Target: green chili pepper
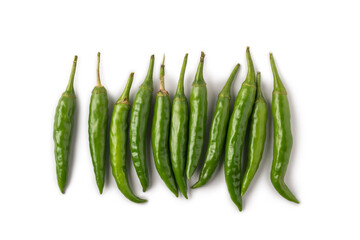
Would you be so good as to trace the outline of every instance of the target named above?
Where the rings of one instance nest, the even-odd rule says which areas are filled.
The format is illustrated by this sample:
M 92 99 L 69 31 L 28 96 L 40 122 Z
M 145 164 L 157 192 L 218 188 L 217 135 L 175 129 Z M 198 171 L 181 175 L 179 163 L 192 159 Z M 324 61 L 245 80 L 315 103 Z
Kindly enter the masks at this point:
M 122 94 L 115 104 L 113 111 L 110 128 L 110 160 L 112 169 L 112 173 L 115 179 L 117 185 L 122 194 L 130 200 L 136 203 L 143 203 L 147 201 L 136 196 L 133 192 L 130 186 L 127 175 L 127 168 L 126 164 L 127 154 L 128 122 L 130 109 L 129 94 L 133 80 L 134 73 L 131 73 L 128 80 L 124 90 Z
M 169 95 L 164 86 L 165 64 L 164 66 L 165 55 L 160 69 L 160 89 L 156 96 L 152 125 L 151 139 L 152 143 L 152 147 L 155 165 L 158 172 L 161 178 L 165 183 L 170 190 L 178 197 L 178 191 L 175 179 L 172 170 L 169 154 L 169 145 L 168 147 L 169 139 L 170 115 L 171 114 L 170 105 L 171 105 Z
M 233 70 L 225 85 L 222 90 L 218 96 L 218 98 L 210 130 L 209 138 L 209 142 L 204 163 L 198 182 L 193 185 L 192 188 L 196 188 L 202 186 L 208 182 L 219 163 L 220 156 L 223 150 L 225 143 L 227 126 L 228 124 L 230 112 L 230 91 L 232 83 L 238 71 L 240 64 L 237 64 Z
M 247 165 L 242 182 L 241 191 L 241 196 L 243 196 L 248 188 L 258 168 L 263 155 L 264 145 L 266 138 L 267 109 L 267 105 L 262 93 L 261 88 L 261 76 L 259 71 L 257 74 L 257 91 L 256 98 L 251 117 L 249 129 L 248 148 L 248 154 Z
M 140 87 L 136 95 L 131 112 L 129 137 L 130 139 L 130 149 L 134 166 L 144 192 L 145 192 L 148 186 L 148 170 L 146 160 L 146 136 L 149 116 L 152 98 L 153 84 L 153 77 L 154 55 L 152 55 L 150 61 L 148 72 L 146 77 L 144 81 Z
M 242 211 L 241 184 L 241 170 L 243 147 L 248 123 L 253 107 L 256 93 L 255 72 L 249 49 L 248 46 L 246 53 L 248 68 L 247 76 L 240 89 L 236 99 L 231 117 L 229 122 L 225 150 L 225 163 L 224 167 L 225 173 L 225 178 L 229 193 L 233 202 L 234 202 L 240 211 Z
M 101 195 L 103 190 L 104 185 L 105 173 L 106 146 L 106 141 L 108 125 L 108 98 L 106 89 L 102 85 L 100 79 L 99 67 L 100 63 L 100 52 L 98 52 L 97 57 L 97 84 L 93 89 L 90 103 L 88 124 L 89 142 L 92 161 L 97 185 Z
M 197 167 L 202 154 L 204 139 L 206 125 L 207 111 L 207 91 L 206 84 L 203 77 L 203 71 L 204 59 L 205 55 L 202 51 L 199 65 L 192 85 L 192 89 L 190 99 L 190 115 L 189 132 L 188 151 L 186 167 L 186 174 L 188 179 L 190 179 Z
M 184 197 L 187 198 L 187 184 L 185 175 L 186 157 L 187 148 L 188 126 L 189 113 L 188 112 L 188 104 L 187 99 L 184 93 L 184 78 L 186 67 L 188 55 L 187 53 L 184 58 L 179 80 L 175 96 L 173 100 L 171 119 L 170 136 L 170 141 L 169 139 L 170 147 L 171 161 L 172 167 L 175 177 L 177 184 Z
M 73 128 L 74 116 L 76 105 L 76 98 L 73 86 L 75 72 L 76 70 L 77 56 L 75 56 L 74 61 L 72 67 L 70 78 L 66 89 L 59 100 L 56 110 L 55 116 L 53 133 L 55 158 L 56 164 L 56 169 L 58 185 L 62 193 L 64 193 L 66 184 L 68 168 L 69 155 Z
M 287 93 L 285 88 L 279 76 L 274 60 L 273 56 L 270 52 L 270 61 L 273 74 L 274 78 L 274 88 L 272 96 L 272 111 L 274 126 L 274 136 L 273 159 L 271 174 L 271 180 L 273 185 L 280 195 L 292 202 L 299 203 L 299 202 L 289 189 L 285 183 L 284 179 L 289 161 L 290 157 L 293 140 L 291 131 L 290 114 L 289 103 L 287 97 Z

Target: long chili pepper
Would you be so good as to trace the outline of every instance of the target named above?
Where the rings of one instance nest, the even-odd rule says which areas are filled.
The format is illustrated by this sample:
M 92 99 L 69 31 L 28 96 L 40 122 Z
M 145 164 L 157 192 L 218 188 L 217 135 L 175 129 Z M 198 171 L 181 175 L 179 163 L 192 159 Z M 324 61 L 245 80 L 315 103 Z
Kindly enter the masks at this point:
M 290 111 L 288 99 L 286 90 L 279 76 L 274 60 L 273 56 L 270 52 L 270 61 L 274 79 L 274 88 L 272 96 L 272 111 L 274 127 L 274 136 L 273 159 L 272 167 L 271 172 L 271 181 L 276 190 L 278 191 L 281 196 L 290 201 L 297 203 L 299 202 L 289 189 L 285 183 L 284 180 L 291 153 L 293 141 L 291 130 Z
M 93 89 L 90 103 L 88 124 L 89 142 L 92 161 L 97 185 L 101 195 L 103 190 L 104 185 L 105 173 L 106 146 L 106 141 L 108 125 L 108 99 L 107 92 L 105 88 L 101 83 L 100 78 L 99 68 L 100 62 L 100 52 L 98 52 L 97 57 L 97 84 Z
M 197 167 L 200 160 L 203 148 L 204 138 L 206 125 L 207 111 L 207 91 L 206 84 L 203 77 L 203 70 L 205 54 L 202 51 L 199 65 L 192 85 L 192 89 L 190 99 L 190 111 L 189 130 L 188 151 L 186 167 L 186 175 L 189 180 L 197 168 Z
M 170 147 L 171 161 L 173 172 L 175 176 L 176 181 L 179 188 L 184 197 L 187 198 L 187 184 L 185 175 L 186 159 L 187 148 L 188 126 L 189 113 L 188 112 L 188 104 L 187 99 L 184 93 L 184 79 L 187 62 L 188 54 L 186 54 L 184 58 L 179 80 L 175 96 L 173 100 L 171 117 L 170 138 L 169 143 Z
M 154 108 L 154 112 L 152 124 L 151 140 L 154 159 L 155 165 L 158 172 L 161 178 L 165 183 L 170 190 L 178 197 L 178 190 L 174 176 L 172 170 L 169 153 L 169 136 L 170 118 L 171 110 L 170 108 L 171 104 L 168 92 L 165 89 L 164 81 L 165 69 L 164 60 L 165 62 L 165 55 L 164 55 L 160 70 L 160 89 L 157 94 Z
M 56 169 L 58 185 L 62 193 L 64 193 L 67 179 L 68 166 L 69 156 L 72 134 L 74 120 L 74 116 L 76 105 L 76 98 L 73 85 L 76 68 L 77 56 L 75 56 L 74 59 L 71 72 L 69 81 L 66 89 L 59 100 L 56 110 L 54 124 L 53 135 L 54 145 L 54 149 L 56 165 Z
M 203 168 L 202 168 L 198 182 L 193 185 L 192 188 L 196 188 L 202 186 L 208 182 L 219 163 L 220 157 L 224 147 L 226 138 L 226 132 L 228 124 L 230 113 L 230 91 L 232 83 L 238 71 L 240 64 L 237 64 L 233 70 L 225 85 L 222 90 L 219 94 L 211 125 L 209 137 L 209 142 L 207 150 Z
M 132 201 L 136 203 L 143 203 L 147 201 L 136 196 L 133 192 L 130 186 L 127 175 L 127 163 L 126 165 L 127 153 L 128 125 L 129 114 L 131 106 L 129 100 L 129 94 L 133 80 L 134 73 L 131 73 L 128 79 L 127 83 L 123 92 L 120 97 L 117 101 L 114 106 L 110 127 L 110 161 L 112 169 L 112 173 L 119 189 L 123 194 L 127 198 Z
M 250 121 L 248 143 L 248 156 L 246 169 L 244 175 L 242 182 L 241 189 L 241 196 L 243 196 L 248 188 L 258 168 L 263 155 L 264 145 L 266 138 L 267 111 L 267 104 L 263 96 L 261 89 L 261 75 L 258 71 L 256 80 L 257 88 L 256 98 Z
M 145 192 L 147 188 L 149 183 L 148 176 L 148 171 L 146 159 L 146 137 L 147 129 L 152 97 L 153 85 L 153 75 L 154 59 L 154 55 L 151 55 L 150 62 L 148 72 L 146 77 L 144 81 L 140 87 L 135 97 L 133 105 L 131 112 L 130 125 L 129 135 L 130 141 L 130 149 L 133 163 L 144 192 Z
M 231 117 L 229 122 L 225 150 L 225 163 L 224 167 L 225 173 L 225 178 L 228 190 L 232 200 L 241 212 L 242 210 L 241 185 L 241 169 L 243 148 L 248 122 L 254 105 L 256 92 L 255 73 L 254 68 L 249 49 L 249 46 L 246 51 L 246 56 L 248 67 L 248 71 L 247 76 L 240 89 L 236 99 Z

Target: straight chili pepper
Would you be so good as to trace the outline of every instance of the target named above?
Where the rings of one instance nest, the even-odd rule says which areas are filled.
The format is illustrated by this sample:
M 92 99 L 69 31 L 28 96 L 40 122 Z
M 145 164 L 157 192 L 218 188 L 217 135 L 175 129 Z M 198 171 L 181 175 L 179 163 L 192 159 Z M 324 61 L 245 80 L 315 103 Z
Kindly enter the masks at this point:
M 285 183 L 284 179 L 289 161 L 290 158 L 293 141 L 291 130 L 290 111 L 288 99 L 286 90 L 279 76 L 274 60 L 273 56 L 270 52 L 270 61 L 274 79 L 274 89 L 272 95 L 272 111 L 274 127 L 274 136 L 273 159 L 272 167 L 271 172 L 271 181 L 276 190 L 278 191 L 281 196 L 290 201 L 297 203 L 299 202 L 289 189 Z
M 263 155 L 264 145 L 266 138 L 267 111 L 267 104 L 263 96 L 261 89 L 261 77 L 260 72 L 258 72 L 256 81 L 257 87 L 256 99 L 255 102 L 251 117 L 249 129 L 248 148 L 248 156 L 246 169 L 244 175 L 242 182 L 241 191 L 241 196 L 243 196 L 248 188 L 258 168 Z
M 171 119 L 170 134 L 170 138 L 169 143 L 170 147 L 171 161 L 173 172 L 178 186 L 181 192 L 186 199 L 187 197 L 187 184 L 185 175 L 186 159 L 187 148 L 188 126 L 189 113 L 188 112 L 188 104 L 187 99 L 184 93 L 184 79 L 187 62 L 188 54 L 186 54 L 184 58 L 179 80 L 175 96 L 173 100 Z
M 171 104 L 168 92 L 165 89 L 164 79 L 165 71 L 165 67 L 164 63 L 165 59 L 164 55 L 160 70 L 160 89 L 157 94 L 154 108 L 154 112 L 152 124 L 151 140 L 154 159 L 155 165 L 158 172 L 161 178 L 165 183 L 170 190 L 178 197 L 178 190 L 174 176 L 172 170 L 169 153 L 169 138 L 170 116 L 171 112 L 170 108 Z
M 196 188 L 202 186 L 208 182 L 215 170 L 218 165 L 220 158 L 222 152 L 225 144 L 226 136 L 226 132 L 228 124 L 230 113 L 230 98 L 231 100 L 230 92 L 231 86 L 241 64 L 237 64 L 233 70 L 225 85 L 222 90 L 219 94 L 211 125 L 209 137 L 209 142 L 207 150 L 203 168 L 202 168 L 198 182 L 193 185 L 192 188 Z
M 249 49 L 249 46 L 246 52 L 246 56 L 248 67 L 248 71 L 247 76 L 240 89 L 236 99 L 231 117 L 229 122 L 225 150 L 225 163 L 224 167 L 226 184 L 231 198 L 241 212 L 242 210 L 241 185 L 241 169 L 243 148 L 248 122 L 254 105 L 256 92 L 255 73 L 254 68 Z
M 136 172 L 142 186 L 144 193 L 148 186 L 149 182 L 148 171 L 146 159 L 146 136 L 151 104 L 153 88 L 153 75 L 154 59 L 154 55 L 151 55 L 150 62 L 148 72 L 146 77 L 144 81 L 140 87 L 136 95 L 131 112 L 130 125 L 129 135 L 130 141 L 130 149 L 133 162 Z
M 131 73 L 128 79 L 127 83 L 123 92 L 120 97 L 117 101 L 114 106 L 110 127 L 110 161 L 112 169 L 112 173 L 119 189 L 123 194 L 127 198 L 132 201 L 136 203 L 143 203 L 147 201 L 136 196 L 133 192 L 130 186 L 127 175 L 127 166 L 126 162 L 127 156 L 128 122 L 129 118 L 129 114 L 131 106 L 129 100 L 129 94 L 133 80 L 134 73 Z
M 99 67 L 100 63 L 100 52 L 98 52 L 97 57 L 97 84 L 93 89 L 90 103 L 88 124 L 89 142 L 92 161 L 97 185 L 101 195 L 103 190 L 104 185 L 105 173 L 106 146 L 106 141 L 108 125 L 108 99 L 107 92 L 104 86 L 101 84 L 100 77 Z
M 193 174 L 197 167 L 200 160 L 203 148 L 204 138 L 206 125 L 207 111 L 207 91 L 206 84 L 203 77 L 203 70 L 205 54 L 202 51 L 199 65 L 192 85 L 192 89 L 190 99 L 190 115 L 189 130 L 188 151 L 186 167 L 186 175 L 189 180 Z
M 59 100 L 56 110 L 54 124 L 53 134 L 55 159 L 56 163 L 57 182 L 61 192 L 64 193 L 66 185 L 68 168 L 69 157 L 72 135 L 74 120 L 74 116 L 76 105 L 76 98 L 73 85 L 76 68 L 77 60 L 77 56 L 75 56 L 74 59 L 71 72 L 69 81 L 66 89 Z

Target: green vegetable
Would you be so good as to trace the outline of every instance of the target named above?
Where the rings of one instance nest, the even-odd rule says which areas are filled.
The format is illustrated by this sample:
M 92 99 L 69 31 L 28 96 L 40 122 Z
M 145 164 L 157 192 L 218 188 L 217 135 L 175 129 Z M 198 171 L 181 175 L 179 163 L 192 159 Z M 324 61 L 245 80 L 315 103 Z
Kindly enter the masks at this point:
M 106 141 L 108 125 L 108 98 L 106 89 L 102 85 L 100 79 L 99 67 L 100 63 L 100 51 L 97 55 L 98 60 L 97 63 L 97 84 L 93 89 L 90 103 L 88 124 L 89 142 L 92 161 L 97 185 L 101 195 L 103 190 L 104 185 L 105 173 L 106 146 Z
M 128 80 L 124 90 L 122 94 L 115 104 L 113 111 L 110 128 L 110 160 L 112 169 L 112 173 L 115 179 L 117 185 L 122 194 L 130 200 L 136 203 L 143 203 L 147 201 L 138 197 L 133 193 L 128 180 L 127 174 L 127 170 L 126 161 L 127 157 L 128 121 L 130 109 L 129 94 L 133 80 L 134 73 L 131 73 Z
M 186 174 L 188 179 L 190 179 L 197 167 L 202 154 L 204 139 L 206 125 L 207 111 L 207 93 L 206 84 L 203 77 L 203 70 L 204 60 L 205 54 L 202 52 L 196 75 L 192 85 L 192 89 L 190 99 L 190 117 L 189 130 L 188 151 L 186 167 Z
M 153 119 L 152 124 L 152 130 L 151 135 L 152 147 L 155 165 L 158 172 L 161 178 L 165 183 L 170 190 L 178 197 L 178 191 L 175 179 L 172 170 L 169 153 L 169 145 L 168 147 L 169 139 L 170 115 L 171 111 L 169 106 L 171 105 L 169 95 L 164 86 L 165 65 L 164 64 L 165 56 L 164 56 L 160 71 L 160 89 L 156 96 Z
M 68 168 L 69 155 L 73 128 L 74 116 L 76 105 L 76 99 L 74 90 L 73 85 L 75 72 L 76 70 L 77 56 L 75 56 L 73 64 L 69 81 L 66 89 L 59 100 L 56 110 L 55 116 L 53 133 L 55 158 L 56 164 L 56 169 L 58 185 L 62 193 L 64 193 L 66 185 Z
M 202 169 L 198 182 L 193 185 L 192 188 L 196 188 L 202 186 L 208 182 L 215 170 L 218 165 L 220 158 L 222 152 L 225 144 L 226 134 L 230 113 L 230 91 L 232 83 L 238 71 L 240 64 L 237 64 L 233 70 L 225 85 L 220 93 L 219 93 L 217 102 L 211 125 L 209 137 L 209 141 L 203 168 Z
M 274 136 L 273 159 L 272 167 L 271 172 L 271 181 L 276 190 L 278 191 L 281 196 L 290 201 L 297 203 L 299 202 L 289 189 L 285 183 L 284 179 L 289 161 L 292 147 L 293 141 L 291 130 L 290 115 L 289 103 L 287 97 L 287 93 L 285 88 L 279 76 L 274 60 L 273 56 L 270 52 L 270 61 L 273 74 L 274 78 L 274 88 L 272 96 L 272 111 L 274 127 Z
M 187 148 L 188 126 L 189 115 L 188 110 L 188 103 L 186 97 L 184 93 L 184 78 L 186 67 L 188 55 L 187 53 L 184 58 L 179 80 L 175 96 L 173 100 L 171 119 L 170 136 L 169 142 L 170 146 L 171 162 L 174 175 L 178 186 L 184 197 L 187 198 L 187 184 L 185 175 L 186 159 Z
M 229 122 L 225 150 L 225 163 L 224 167 L 225 173 L 225 178 L 229 193 L 233 202 L 234 202 L 240 211 L 242 211 L 241 184 L 241 169 L 243 148 L 248 122 L 252 111 L 256 93 L 255 72 L 249 49 L 248 46 L 246 53 L 248 68 L 247 77 L 243 83 L 235 101 L 234 108 Z
M 152 55 L 150 61 L 148 72 L 146 77 L 144 81 L 140 87 L 135 97 L 131 113 L 130 124 L 129 139 L 130 137 L 130 149 L 133 162 L 135 169 L 141 184 L 144 192 L 145 192 L 147 188 L 149 183 L 148 176 L 148 170 L 146 160 L 146 137 L 149 116 L 151 104 L 153 87 L 153 75 L 154 59 L 154 55 Z
M 241 189 L 241 195 L 243 196 L 248 188 L 258 168 L 263 155 L 264 145 L 266 138 L 267 109 L 267 105 L 262 93 L 261 89 L 261 85 L 260 72 L 257 72 L 257 91 L 256 98 L 254 106 L 251 117 L 249 129 L 248 150 L 248 154 L 247 165 L 243 179 Z

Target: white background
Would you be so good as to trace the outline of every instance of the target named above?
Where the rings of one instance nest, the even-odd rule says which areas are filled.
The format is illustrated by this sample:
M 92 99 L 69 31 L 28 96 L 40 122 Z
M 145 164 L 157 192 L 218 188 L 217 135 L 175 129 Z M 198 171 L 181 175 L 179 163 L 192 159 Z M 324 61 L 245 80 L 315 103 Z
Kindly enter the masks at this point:
M 360 85 L 359 72 L 360 64 L 359 7 L 355 1 L 301 1 L 297 3 L 290 1 L 129 1 L 125 4 L 118 1 L 60 1 L 56 4 L 45 1 L 1 1 L 0 6 L 0 76 L 1 81 L 0 156 L 0 239 L 238 239 L 294 239 L 333 238 L 359 239 L 360 187 L 359 135 L 360 131 L 359 89 Z M 297 205 L 284 200 L 272 187 L 269 176 L 272 158 L 272 130 L 268 134 L 263 161 L 253 182 L 243 201 L 244 211 L 239 213 L 227 194 L 222 165 L 207 186 L 189 192 L 189 200 L 174 197 L 159 177 L 150 158 L 151 184 L 147 192 L 143 194 L 131 164 L 131 182 L 135 193 L 149 200 L 146 204 L 138 205 L 129 201 L 120 193 L 108 171 L 103 195 L 98 194 L 89 153 L 87 127 L 89 99 L 96 82 L 96 52 L 102 52 L 101 78 L 110 98 L 110 110 L 122 91 L 129 73 L 134 70 L 135 77 L 131 95 L 132 100 L 147 71 L 150 54 L 156 54 L 154 76 L 154 97 L 158 86 L 160 59 L 166 53 L 166 87 L 173 97 L 184 54 L 189 53 L 185 84 L 188 97 L 201 51 L 206 53 L 204 75 L 208 88 L 208 125 L 210 123 L 218 92 L 237 62 L 241 63 L 241 70 L 234 83 L 232 93 L 234 99 L 247 71 L 245 52 L 246 46 L 250 46 L 256 70 L 262 71 L 262 87 L 269 104 L 273 86 L 268 54 L 273 52 L 282 79 L 287 89 L 291 106 L 294 145 L 286 181 L 301 203 Z M 66 87 L 74 54 L 79 56 L 75 82 L 77 101 L 76 125 L 73 139 L 71 164 L 66 195 L 61 195 L 56 181 L 52 134 L 55 109 L 59 98 Z M 197 179 L 198 171 L 191 182 Z

